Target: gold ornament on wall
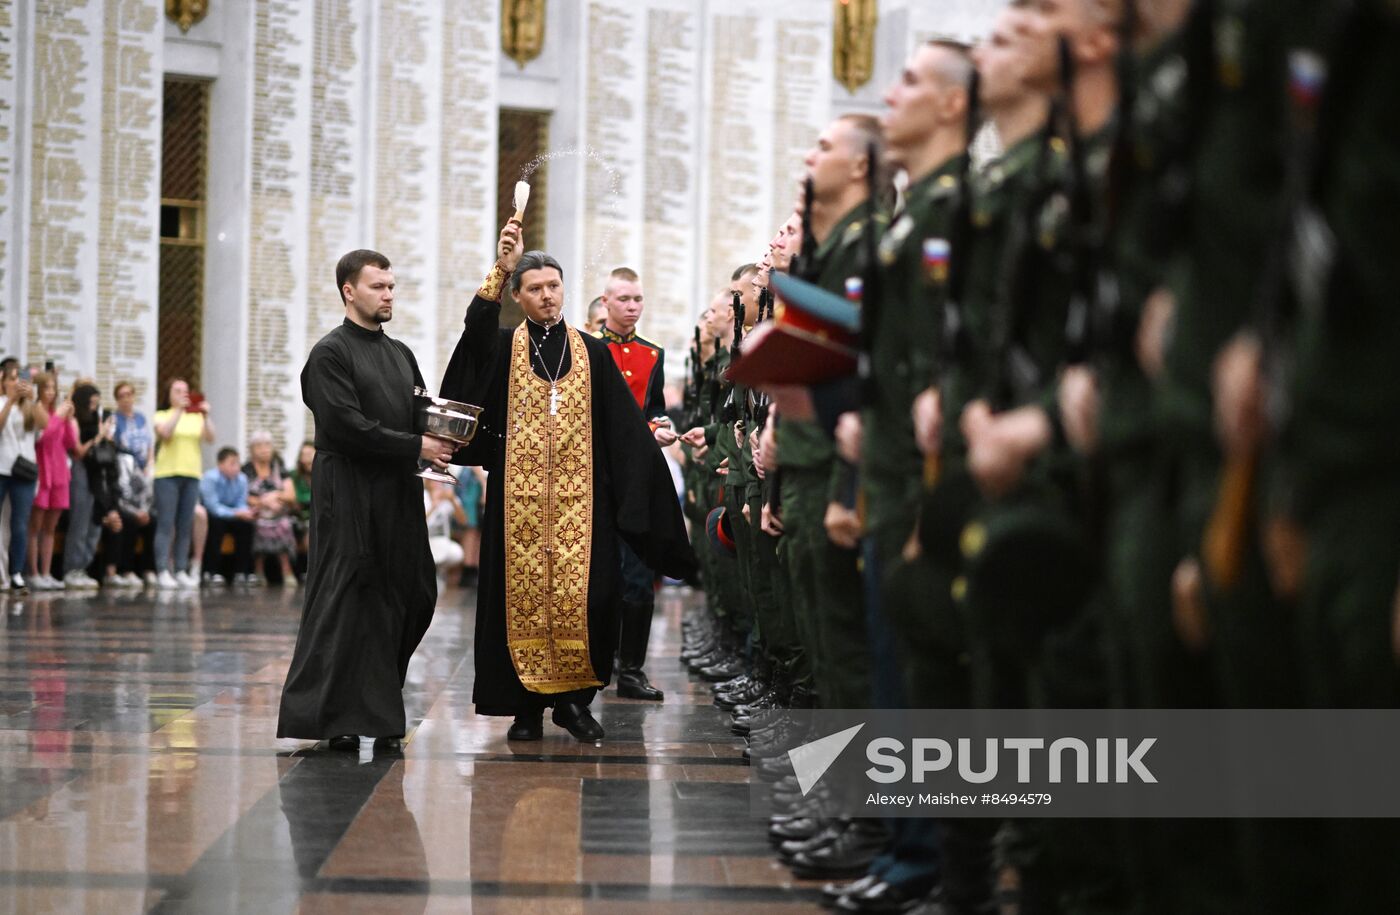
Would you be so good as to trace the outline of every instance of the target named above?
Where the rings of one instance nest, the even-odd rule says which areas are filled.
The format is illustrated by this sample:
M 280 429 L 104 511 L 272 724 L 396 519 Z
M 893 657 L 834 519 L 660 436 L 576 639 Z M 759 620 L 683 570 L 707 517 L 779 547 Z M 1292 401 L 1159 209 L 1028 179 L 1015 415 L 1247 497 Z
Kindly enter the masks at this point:
M 523 69 L 525 64 L 539 55 L 543 46 L 545 27 L 545 0 L 502 0 L 501 17 L 501 34 L 503 51 Z
M 207 14 L 209 5 L 208 0 L 166 0 L 165 5 L 167 17 L 175 21 L 183 33 L 187 33 L 191 27 L 204 19 Z
M 877 0 L 834 0 L 833 73 L 836 79 L 852 93 L 871 79 L 874 68 L 874 44 L 878 15 Z

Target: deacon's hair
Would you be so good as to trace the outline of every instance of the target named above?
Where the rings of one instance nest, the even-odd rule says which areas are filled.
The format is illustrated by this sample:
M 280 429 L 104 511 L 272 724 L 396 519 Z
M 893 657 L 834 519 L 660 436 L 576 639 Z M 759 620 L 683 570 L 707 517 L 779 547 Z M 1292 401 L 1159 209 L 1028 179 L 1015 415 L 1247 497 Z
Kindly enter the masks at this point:
M 337 295 L 343 306 L 346 300 L 342 289 L 346 283 L 355 284 L 363 268 L 367 266 L 373 266 L 386 271 L 391 267 L 389 259 L 381 253 L 367 249 L 356 249 L 342 256 L 336 266 L 336 285 Z
M 227 457 L 239 458 L 238 451 L 232 447 L 226 446 L 219 449 L 216 459 L 216 463 L 222 463 Z
M 556 259 L 542 250 L 526 251 L 520 259 L 510 280 L 510 290 L 513 295 L 519 292 L 523 274 L 528 271 L 547 268 L 554 268 L 559 274 L 561 281 L 564 276 L 562 268 Z

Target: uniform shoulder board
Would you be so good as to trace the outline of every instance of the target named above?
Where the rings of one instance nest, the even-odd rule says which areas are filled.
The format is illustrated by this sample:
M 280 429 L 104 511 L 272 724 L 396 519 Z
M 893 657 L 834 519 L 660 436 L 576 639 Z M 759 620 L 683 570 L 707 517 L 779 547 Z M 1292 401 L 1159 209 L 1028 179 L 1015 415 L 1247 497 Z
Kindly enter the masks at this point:
M 863 230 L 864 224 L 862 220 L 856 220 L 849 225 L 843 234 L 842 239 L 842 244 L 850 244 L 860 239 Z
M 1062 235 L 1070 215 L 1070 205 L 1068 197 L 1062 192 L 1057 192 L 1050 197 L 1043 206 L 1039 215 L 1038 231 L 1040 245 L 1047 250 L 1052 249 Z
M 939 178 L 930 194 L 930 200 L 938 200 L 946 198 L 952 195 L 957 191 L 959 183 L 958 179 L 952 175 L 944 175 Z
M 897 253 L 903 242 L 914 228 L 914 219 L 906 212 L 898 218 L 891 226 L 889 230 L 881 240 L 878 250 L 878 255 L 882 264 L 889 266 L 894 263 Z

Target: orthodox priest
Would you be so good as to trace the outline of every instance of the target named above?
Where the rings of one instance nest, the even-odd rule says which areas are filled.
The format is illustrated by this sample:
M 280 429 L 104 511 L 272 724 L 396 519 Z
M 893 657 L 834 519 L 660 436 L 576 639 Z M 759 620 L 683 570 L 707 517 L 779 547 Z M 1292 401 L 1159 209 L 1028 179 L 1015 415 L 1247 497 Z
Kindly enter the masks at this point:
M 362 735 L 375 737 L 377 746 L 395 749 L 405 733 L 405 714 L 401 692 L 410 658 L 431 621 L 437 594 L 417 466 L 419 458 L 445 469 L 456 447 L 450 442 L 417 434 L 413 390 L 424 383 L 410 348 L 385 334 L 381 325 L 393 318 L 394 278 L 388 259 L 375 251 L 357 250 L 344 255 L 337 265 L 336 280 L 345 309 L 345 320 L 314 345 L 301 375 L 303 400 L 314 416 L 316 457 L 313 465 L 308 575 L 302 620 L 279 711 L 278 737 L 328 739 L 333 750 L 355 750 Z
M 553 707 L 552 720 L 583 742 L 605 736 L 588 709 L 595 693 L 610 681 L 619 635 L 619 536 L 653 569 L 670 577 L 686 577 L 695 563 L 666 463 L 605 343 L 564 323 L 563 267 L 544 251 L 523 252 L 519 224 L 512 219 L 499 234 L 498 259 L 467 310 L 464 329 L 442 382 L 441 396 L 484 407 L 475 441 L 456 454 L 455 462 L 485 467 L 488 476 L 475 636 L 476 678 L 472 697 L 478 714 L 516 717 L 507 737 L 516 741 L 541 739 L 543 708 Z M 515 328 L 499 327 L 500 299 L 507 283 L 527 318 Z

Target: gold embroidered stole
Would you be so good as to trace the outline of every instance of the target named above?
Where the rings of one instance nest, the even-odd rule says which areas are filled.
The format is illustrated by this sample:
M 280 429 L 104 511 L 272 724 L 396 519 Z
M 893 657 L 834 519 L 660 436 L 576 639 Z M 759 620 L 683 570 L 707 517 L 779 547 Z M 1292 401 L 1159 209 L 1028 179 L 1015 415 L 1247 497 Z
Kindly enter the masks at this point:
M 530 363 L 530 339 L 524 321 L 512 336 L 504 480 L 505 502 L 505 603 L 507 639 L 511 659 L 522 684 L 533 693 L 552 694 L 601 685 L 593 670 L 589 651 L 587 602 L 591 554 L 593 489 L 590 363 L 580 333 L 565 325 L 572 366 L 557 382 L 557 410 L 551 410 L 551 384 L 534 373 Z

